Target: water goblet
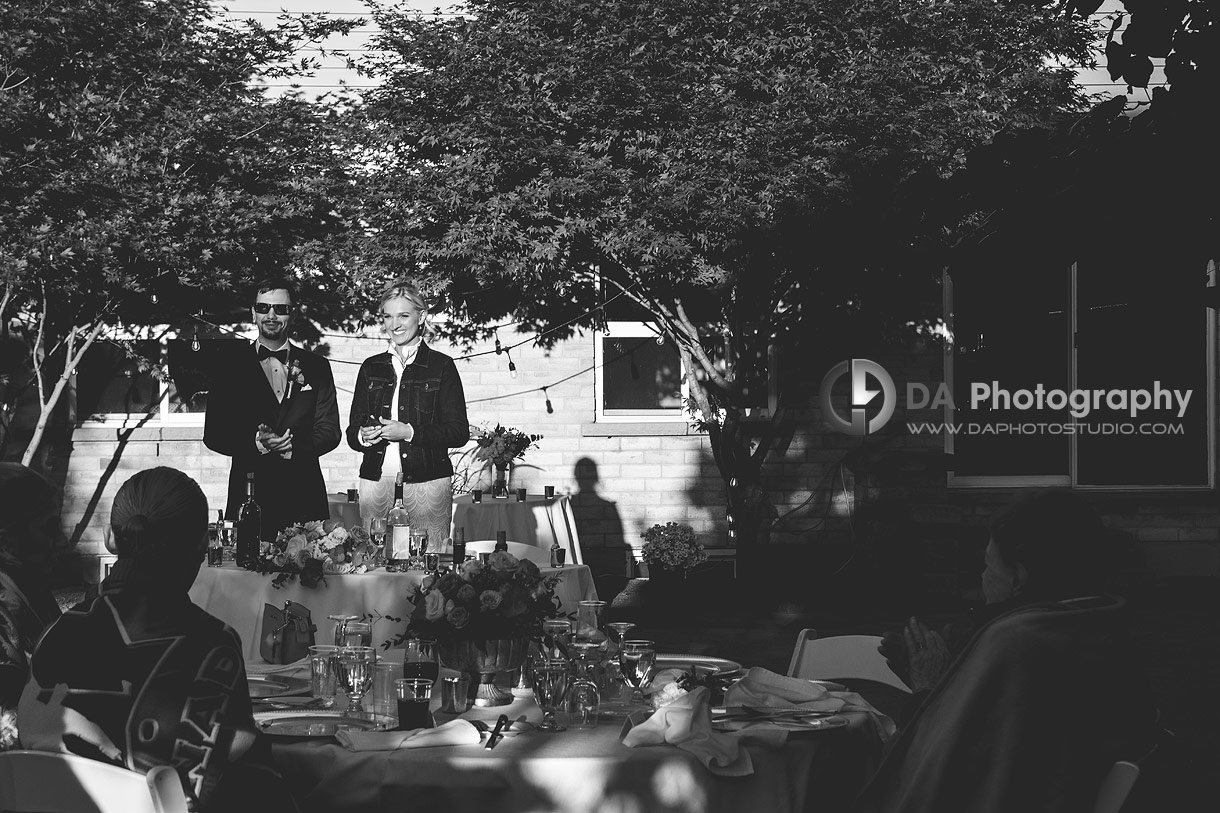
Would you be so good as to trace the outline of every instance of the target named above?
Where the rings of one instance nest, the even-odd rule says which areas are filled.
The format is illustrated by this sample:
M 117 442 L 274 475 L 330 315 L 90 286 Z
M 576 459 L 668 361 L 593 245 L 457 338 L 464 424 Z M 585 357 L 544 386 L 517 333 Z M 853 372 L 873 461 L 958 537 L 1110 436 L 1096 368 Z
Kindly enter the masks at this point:
M 606 627 L 614 632 L 615 636 L 613 643 L 617 647 L 621 649 L 622 644 L 625 639 L 626 634 L 632 629 L 638 626 L 632 622 L 618 621 L 606 624 Z
M 337 671 L 339 687 L 347 694 L 349 701 L 348 713 L 363 714 L 362 699 L 372 686 L 376 661 L 376 648 L 365 646 L 346 646 L 339 649 L 337 657 Z
M 597 727 L 601 703 L 601 692 L 598 686 L 596 672 L 600 659 L 600 650 L 597 644 L 590 642 L 574 642 L 573 647 L 577 654 L 573 662 L 575 675 L 568 688 L 569 725 L 577 729 L 588 729 Z
M 567 688 L 568 662 L 563 659 L 543 658 L 533 665 L 533 689 L 536 701 L 543 712 L 543 721 L 535 728 L 540 731 L 556 732 L 566 730 L 566 727 L 556 721 L 554 711 L 556 705 L 563 700 Z
M 656 657 L 655 646 L 654 642 L 646 640 L 630 640 L 624 642 L 619 654 L 619 665 L 623 677 L 633 689 L 631 702 L 641 704 L 644 700 L 641 688 L 647 681 Z
M 357 615 L 343 614 L 333 614 L 327 616 L 328 620 L 334 622 L 334 645 L 339 647 L 346 645 L 347 628 L 348 624 L 359 621 L 361 616 Z
M 344 641 L 339 645 L 344 646 L 372 647 L 372 626 L 371 622 L 357 620 L 347 622 Z
M 546 657 L 551 658 L 565 658 L 571 630 L 571 623 L 562 617 L 543 620 L 543 641 Z

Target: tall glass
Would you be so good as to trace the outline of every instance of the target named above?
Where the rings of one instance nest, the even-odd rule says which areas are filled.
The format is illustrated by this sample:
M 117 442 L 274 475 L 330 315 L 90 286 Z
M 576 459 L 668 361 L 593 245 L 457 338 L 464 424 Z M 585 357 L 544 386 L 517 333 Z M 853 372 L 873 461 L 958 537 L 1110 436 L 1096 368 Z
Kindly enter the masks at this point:
M 404 653 L 402 674 L 403 678 L 414 678 L 425 679 L 434 685 L 439 677 L 439 663 L 434 640 L 426 639 L 407 639 Z
M 431 692 L 433 685 L 431 681 L 409 677 L 396 680 L 398 730 L 409 730 L 435 727 L 435 721 L 430 709 Z
M 309 648 L 309 659 L 311 670 L 311 693 L 317 704 L 328 709 L 334 705 L 337 688 L 337 655 L 339 647 L 327 645 L 316 645 Z
M 387 525 L 385 516 L 373 517 L 369 524 L 370 537 L 372 542 L 376 547 L 374 562 L 376 565 L 381 566 L 385 564 L 385 544 L 387 532 Z
M 588 642 L 578 642 L 572 645 L 577 654 L 573 662 L 575 675 L 569 686 L 567 703 L 569 714 L 569 726 L 575 729 L 584 729 L 595 728 L 598 722 L 601 702 L 601 693 L 597 684 L 596 671 L 600 661 L 600 651 L 596 644 Z
M 368 647 L 372 646 L 372 623 L 364 621 L 349 621 L 346 626 L 345 635 L 341 646 L 353 646 Z
M 605 609 L 608 603 L 604 601 L 591 600 L 579 602 L 574 639 L 576 641 L 585 641 L 599 644 L 604 651 L 608 642 L 608 637 L 603 630 Z
M 362 617 L 358 615 L 342 614 L 333 614 L 326 617 L 334 623 L 334 643 L 337 647 L 346 645 L 347 628 L 350 623 L 358 622 Z
M 552 732 L 563 731 L 567 728 L 556 721 L 554 711 L 556 705 L 563 701 L 567 687 L 568 663 L 565 659 L 542 658 L 533 665 L 533 690 L 536 701 L 543 712 L 543 721 L 537 726 L 537 730 Z
M 339 648 L 337 659 L 338 686 L 347 694 L 349 701 L 348 713 L 361 714 L 365 712 L 362 703 L 362 699 L 372 686 L 374 675 L 374 668 L 377 658 L 375 649 L 367 646 L 348 646 Z
M 647 681 L 656 657 L 654 641 L 644 640 L 630 640 L 624 642 L 619 655 L 619 663 L 621 672 L 624 679 L 633 689 L 631 701 L 635 703 L 643 703 L 643 697 L 641 688 Z

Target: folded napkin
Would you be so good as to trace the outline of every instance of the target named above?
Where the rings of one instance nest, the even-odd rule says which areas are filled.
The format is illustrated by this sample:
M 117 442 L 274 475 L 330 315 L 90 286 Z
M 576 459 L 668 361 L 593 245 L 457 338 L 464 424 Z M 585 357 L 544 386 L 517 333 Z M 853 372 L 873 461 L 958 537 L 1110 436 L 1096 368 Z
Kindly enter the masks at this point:
M 336 740 L 347 749 L 358 752 L 365 751 L 381 751 L 403 749 L 460 745 L 477 745 L 480 740 L 480 732 L 470 721 L 455 719 L 436 728 L 405 731 L 379 732 L 340 730 L 335 734 Z
M 728 688 L 725 693 L 725 706 L 764 707 L 813 711 L 861 711 L 869 714 L 880 737 L 884 740 L 894 733 L 896 726 L 890 718 L 876 709 L 857 693 L 844 691 L 829 691 L 824 686 L 805 680 L 781 675 L 760 667 L 751 667 L 743 678 Z
M 786 741 L 788 732 L 778 729 L 754 729 L 737 732 L 717 732 L 712 730 L 709 700 L 709 690 L 705 687 L 698 687 L 657 710 L 644 722 L 631 728 L 622 738 L 623 744 L 629 747 L 665 744 L 671 744 L 694 755 L 714 774 L 729 776 L 745 776 L 753 773 L 752 760 L 748 750 L 742 746 L 744 742 L 754 742 L 777 747 Z

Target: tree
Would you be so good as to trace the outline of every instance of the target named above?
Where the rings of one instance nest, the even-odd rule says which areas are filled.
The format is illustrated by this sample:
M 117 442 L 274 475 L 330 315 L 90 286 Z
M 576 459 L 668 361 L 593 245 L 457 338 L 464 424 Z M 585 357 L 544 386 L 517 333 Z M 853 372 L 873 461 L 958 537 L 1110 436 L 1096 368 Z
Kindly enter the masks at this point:
M 385 55 L 363 67 L 384 83 L 366 96 L 367 131 L 382 156 L 361 264 L 372 279 L 410 263 L 422 267 L 451 292 L 452 307 L 475 324 L 513 312 L 531 328 L 554 326 L 597 308 L 603 296 L 621 295 L 642 307 L 660 332 L 681 350 L 698 424 L 707 430 L 742 545 L 751 542 L 772 513 L 759 477 L 784 409 L 761 426 L 748 420 L 753 401 L 744 363 L 774 344 L 790 351 L 840 315 L 897 288 L 875 282 L 901 279 L 899 258 L 921 216 L 902 194 L 960 168 L 968 151 L 1006 128 L 1037 125 L 1059 110 L 1084 104 L 1064 61 L 1089 61 L 1087 26 L 1052 5 L 968 0 L 944 3 L 842 0 L 737 3 L 714 0 L 469 0 L 462 18 L 423 17 L 388 8 L 374 8 Z M 726 363 L 709 349 L 720 335 L 732 344 Z
M 37 388 L 40 416 L 22 462 L 30 463 L 76 366 L 95 341 L 120 340 L 122 325 L 176 324 L 207 308 L 226 313 L 253 276 L 294 268 L 316 270 L 330 263 L 326 237 L 350 227 L 348 163 L 340 149 L 340 112 L 334 101 L 311 104 L 294 95 L 271 99 L 251 83 L 259 75 L 291 75 L 311 67 L 308 60 L 291 61 L 298 48 L 359 24 L 359 20 L 327 21 L 320 15 L 283 19 L 273 27 L 219 21 L 206 0 L 14 0 L 0 7 L 0 325 L 7 340 L 14 324 L 29 341 L 28 370 L 7 394 L 8 404 L 25 385 Z

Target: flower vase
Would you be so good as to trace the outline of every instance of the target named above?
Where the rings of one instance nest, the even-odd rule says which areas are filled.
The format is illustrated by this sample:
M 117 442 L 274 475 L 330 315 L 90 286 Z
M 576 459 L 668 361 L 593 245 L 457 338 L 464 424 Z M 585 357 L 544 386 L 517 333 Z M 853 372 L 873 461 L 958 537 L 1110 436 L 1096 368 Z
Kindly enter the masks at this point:
M 510 486 L 512 466 L 508 463 L 495 463 L 495 478 L 492 488 L 492 497 L 499 499 L 507 499 L 510 494 Z
M 522 667 L 528 650 L 529 639 L 524 637 L 509 639 L 478 640 L 470 639 L 453 639 L 438 641 L 437 648 L 442 664 L 449 668 L 468 673 L 478 678 L 476 693 L 473 703 L 475 707 L 489 707 L 507 705 L 514 700 L 512 693 L 495 685 L 495 679 L 498 673 L 510 671 Z

